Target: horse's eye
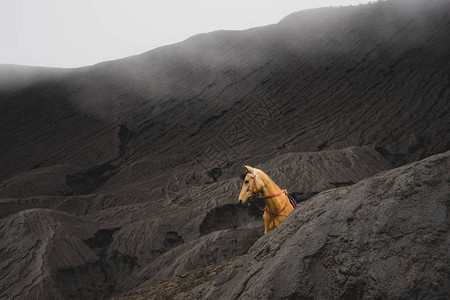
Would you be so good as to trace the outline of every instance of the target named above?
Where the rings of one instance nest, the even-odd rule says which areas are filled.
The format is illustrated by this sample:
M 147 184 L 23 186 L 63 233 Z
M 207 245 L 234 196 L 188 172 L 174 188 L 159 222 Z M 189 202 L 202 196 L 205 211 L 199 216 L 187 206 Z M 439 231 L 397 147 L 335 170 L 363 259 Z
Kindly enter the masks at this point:
M 245 184 L 248 184 L 250 182 L 247 180 L 245 180 Z

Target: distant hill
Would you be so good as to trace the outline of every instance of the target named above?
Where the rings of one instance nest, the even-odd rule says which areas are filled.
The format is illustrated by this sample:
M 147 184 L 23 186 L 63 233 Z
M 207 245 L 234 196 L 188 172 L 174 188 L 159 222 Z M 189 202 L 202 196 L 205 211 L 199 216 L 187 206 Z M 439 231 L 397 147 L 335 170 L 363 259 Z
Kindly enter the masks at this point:
M 51 78 L 60 76 L 71 71 L 70 69 L 35 67 L 18 65 L 0 64 L 0 90 L 8 90 L 24 88 L 25 86 L 33 84 L 38 82 L 47 81 Z

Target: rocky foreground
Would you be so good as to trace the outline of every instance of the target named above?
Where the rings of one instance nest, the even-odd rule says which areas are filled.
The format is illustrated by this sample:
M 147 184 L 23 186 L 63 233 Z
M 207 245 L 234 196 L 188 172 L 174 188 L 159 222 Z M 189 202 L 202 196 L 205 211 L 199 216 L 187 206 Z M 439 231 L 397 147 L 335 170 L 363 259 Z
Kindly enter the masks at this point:
M 449 221 L 450 193 L 450 151 L 412 164 L 381 173 L 351 186 L 329 190 L 301 203 L 282 225 L 261 238 L 253 245 L 248 254 L 223 264 L 193 272 L 149 288 L 133 291 L 114 299 L 317 299 L 393 299 L 446 299 L 450 294 L 450 263 L 448 253 L 450 246 Z
M 70 188 L 63 179 L 68 178 L 73 170 L 65 166 L 35 170 L 2 182 L 2 190 L 11 193 L 27 191 L 35 196 L 0 200 L 0 206 L 3 217 L 0 221 L 0 265 L 3 271 L 1 279 L 4 283 L 0 296 L 7 298 L 26 298 L 36 294 L 38 298 L 101 298 L 112 293 L 150 285 L 204 266 L 212 265 L 246 253 L 253 244 L 264 233 L 260 211 L 238 206 L 237 199 L 241 183 L 236 177 L 228 180 L 206 185 L 186 187 L 157 201 L 111 207 L 104 207 L 108 195 L 57 196 L 58 191 Z M 392 167 L 380 154 L 369 148 L 361 147 L 352 147 L 347 149 L 307 153 L 291 153 L 268 162 L 264 167 L 299 199 L 339 185 L 348 185 Z M 41 191 L 55 196 L 39 195 Z

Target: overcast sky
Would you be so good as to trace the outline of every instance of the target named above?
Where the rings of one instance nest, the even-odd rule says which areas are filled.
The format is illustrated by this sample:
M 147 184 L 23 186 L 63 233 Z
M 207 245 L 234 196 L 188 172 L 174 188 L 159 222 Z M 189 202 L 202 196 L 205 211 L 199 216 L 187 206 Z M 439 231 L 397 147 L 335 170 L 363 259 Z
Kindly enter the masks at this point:
M 312 1 L 294 0 L 124 0 L 0 0 L 0 63 L 58 67 L 76 67 L 90 65 L 104 61 L 135 55 L 161 46 L 181 41 L 193 35 L 222 29 L 239 30 L 276 23 L 290 13 L 310 8 L 356 4 L 369 2 L 361 0 L 316 0 Z

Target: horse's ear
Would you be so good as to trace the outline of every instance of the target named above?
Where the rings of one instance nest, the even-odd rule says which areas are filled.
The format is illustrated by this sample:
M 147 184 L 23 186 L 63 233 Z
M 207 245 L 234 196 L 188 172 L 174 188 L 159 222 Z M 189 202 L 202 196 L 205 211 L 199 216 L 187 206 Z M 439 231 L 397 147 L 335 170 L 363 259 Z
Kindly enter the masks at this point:
M 250 169 L 251 167 L 243 165 L 242 164 L 241 176 L 240 176 L 242 180 L 244 180 L 247 174 L 253 172 Z
M 242 165 L 242 166 L 248 173 L 252 173 L 253 172 L 253 168 L 251 167 L 246 165 Z

